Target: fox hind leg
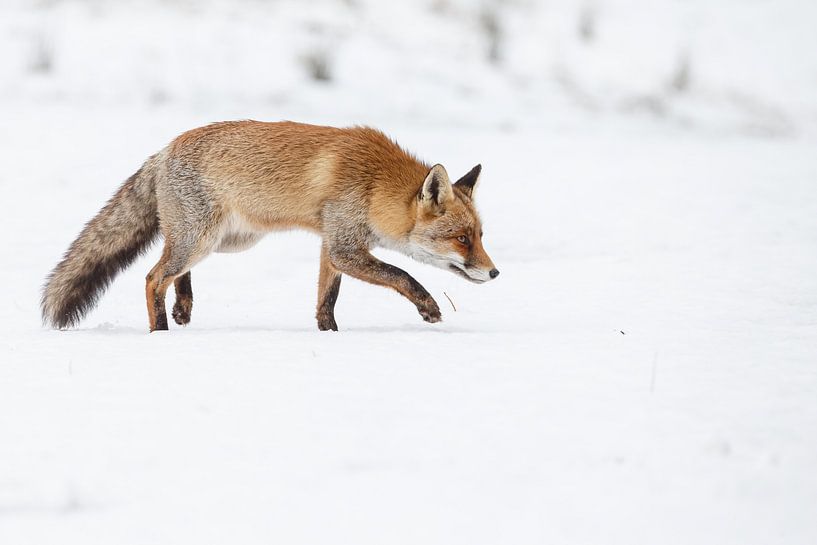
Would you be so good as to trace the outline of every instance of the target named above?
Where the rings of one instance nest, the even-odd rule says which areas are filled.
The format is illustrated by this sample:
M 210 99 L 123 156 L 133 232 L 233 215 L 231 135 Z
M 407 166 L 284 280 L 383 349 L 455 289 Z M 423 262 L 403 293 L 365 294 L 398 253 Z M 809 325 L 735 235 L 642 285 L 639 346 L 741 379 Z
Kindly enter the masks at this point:
M 149 325 L 150 331 L 163 330 L 168 330 L 168 325 L 165 307 L 165 297 L 168 286 L 172 282 L 174 277 L 168 273 L 170 258 L 172 252 L 170 244 L 166 242 L 161 258 L 148 274 L 146 278 L 146 300 L 149 319 Z
M 172 313 L 172 316 L 175 322 L 180 325 L 186 325 L 190 322 L 193 303 L 193 297 L 190 270 L 175 279 L 174 283 L 176 298 Z
M 176 285 L 177 293 L 177 302 L 174 306 L 174 319 L 180 324 L 176 309 L 178 305 L 182 311 L 187 310 L 186 318 L 188 322 L 192 305 L 192 291 L 188 272 L 192 266 L 208 255 L 214 248 L 217 241 L 212 229 L 204 228 L 197 237 L 166 237 L 164 250 L 160 259 L 147 275 L 146 280 L 146 297 L 150 326 L 150 331 L 167 330 L 168 326 L 165 304 L 166 292 L 170 285 L 179 277 L 179 281 Z M 181 241 L 174 244 L 173 240 Z M 179 317 L 184 318 L 183 312 Z M 182 302 L 180 306 L 179 296 Z

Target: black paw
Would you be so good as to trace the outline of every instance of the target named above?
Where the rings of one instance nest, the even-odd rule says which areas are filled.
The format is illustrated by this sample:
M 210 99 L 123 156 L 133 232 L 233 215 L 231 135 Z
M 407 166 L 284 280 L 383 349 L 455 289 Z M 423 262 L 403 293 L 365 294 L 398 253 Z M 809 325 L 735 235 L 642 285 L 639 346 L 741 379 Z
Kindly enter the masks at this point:
M 150 331 L 165 331 L 169 329 L 167 320 L 166 316 L 158 316 L 156 322 L 155 327 L 152 327 Z
M 438 306 L 435 301 L 431 300 L 430 302 L 425 305 L 417 308 L 424 321 L 431 323 L 436 323 L 442 320 L 440 311 Z
M 191 318 L 191 309 L 185 305 L 181 305 L 177 303 L 174 307 L 172 312 L 172 316 L 175 322 L 179 325 L 186 325 L 190 322 Z
M 324 331 L 338 331 L 338 327 L 334 317 L 330 316 L 324 316 L 322 317 L 318 317 L 318 326 L 319 330 Z

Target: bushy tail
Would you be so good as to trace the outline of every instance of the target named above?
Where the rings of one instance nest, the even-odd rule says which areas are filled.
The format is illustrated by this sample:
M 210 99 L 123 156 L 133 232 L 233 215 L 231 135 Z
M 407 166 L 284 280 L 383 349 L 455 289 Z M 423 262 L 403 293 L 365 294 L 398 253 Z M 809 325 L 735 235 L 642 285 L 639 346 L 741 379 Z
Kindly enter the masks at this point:
M 116 275 L 127 267 L 146 250 L 159 233 L 153 169 L 147 163 L 139 171 L 128 179 L 95 217 L 88 222 L 76 240 L 72 243 L 61 261 L 47 277 L 41 301 L 43 322 L 60 329 L 76 325 L 95 304 Z

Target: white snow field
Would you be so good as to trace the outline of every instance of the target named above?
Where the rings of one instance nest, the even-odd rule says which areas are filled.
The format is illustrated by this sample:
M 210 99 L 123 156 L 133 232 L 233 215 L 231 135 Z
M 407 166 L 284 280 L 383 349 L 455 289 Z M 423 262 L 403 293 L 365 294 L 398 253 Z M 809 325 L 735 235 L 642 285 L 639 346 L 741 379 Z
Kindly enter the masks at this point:
M 11 2 L 2 7 L 0 70 L 0 239 L 4 304 L 0 306 L 0 544 L 399 544 L 804 545 L 817 543 L 817 90 L 815 51 L 794 48 L 814 41 L 810 2 L 653 3 L 645 15 L 637 3 L 620 0 L 585 3 L 434 3 L 420 9 L 408 3 L 320 2 L 299 9 L 296 2 L 187 3 Z M 479 162 L 485 168 L 475 197 L 485 225 L 484 245 L 502 274 L 483 286 L 383 250 L 376 254 L 412 273 L 439 301 L 444 322 L 426 325 L 410 303 L 392 291 L 344 278 L 335 312 L 341 332 L 318 332 L 314 318 L 320 240 L 302 232 L 274 233 L 246 253 L 214 255 L 193 269 L 194 309 L 190 326 L 148 334 L 143 278 L 158 257 L 160 243 L 116 280 L 98 306 L 76 330 L 54 331 L 41 327 L 38 304 L 43 280 L 82 227 L 144 159 L 186 129 L 217 120 L 243 117 L 336 124 L 372 123 L 429 162 L 441 162 L 457 177 Z M 484 6 L 494 7 L 507 28 L 506 66 L 470 57 L 471 42 L 449 58 L 410 40 L 458 43 L 446 30 L 463 13 L 476 29 Z M 248 48 L 254 39 L 291 44 L 298 55 L 309 20 L 337 41 L 331 82 L 312 82 L 280 57 Z M 589 53 L 558 33 L 567 15 L 588 18 L 600 43 L 619 32 L 608 53 Z M 678 51 L 691 54 L 691 84 L 663 92 L 662 51 L 673 60 Z M 40 31 L 52 36 L 35 57 L 47 66 L 27 64 L 25 41 Z M 176 24 L 183 40 L 206 60 L 173 52 Z M 218 45 L 247 52 L 254 62 L 231 64 Z M 405 60 L 405 82 L 387 69 L 389 55 Z M 538 31 L 550 47 L 525 49 Z M 656 38 L 656 48 L 639 47 L 638 36 Z M 286 77 L 256 69 L 266 61 Z M 266 20 L 283 35 L 262 32 Z M 621 56 L 643 51 L 629 64 Z

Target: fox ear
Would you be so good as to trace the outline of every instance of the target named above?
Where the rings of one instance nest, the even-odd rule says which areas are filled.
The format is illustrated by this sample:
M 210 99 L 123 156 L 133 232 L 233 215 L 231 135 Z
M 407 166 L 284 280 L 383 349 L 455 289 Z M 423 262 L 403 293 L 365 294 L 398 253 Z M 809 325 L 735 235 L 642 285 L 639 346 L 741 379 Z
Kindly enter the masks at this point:
M 481 169 L 481 164 L 478 164 L 456 182 L 454 186 L 460 189 L 470 198 L 479 180 Z
M 439 211 L 441 208 L 452 195 L 452 188 L 450 180 L 444 166 L 437 164 L 431 168 L 424 181 L 418 197 L 422 205 L 435 211 Z

